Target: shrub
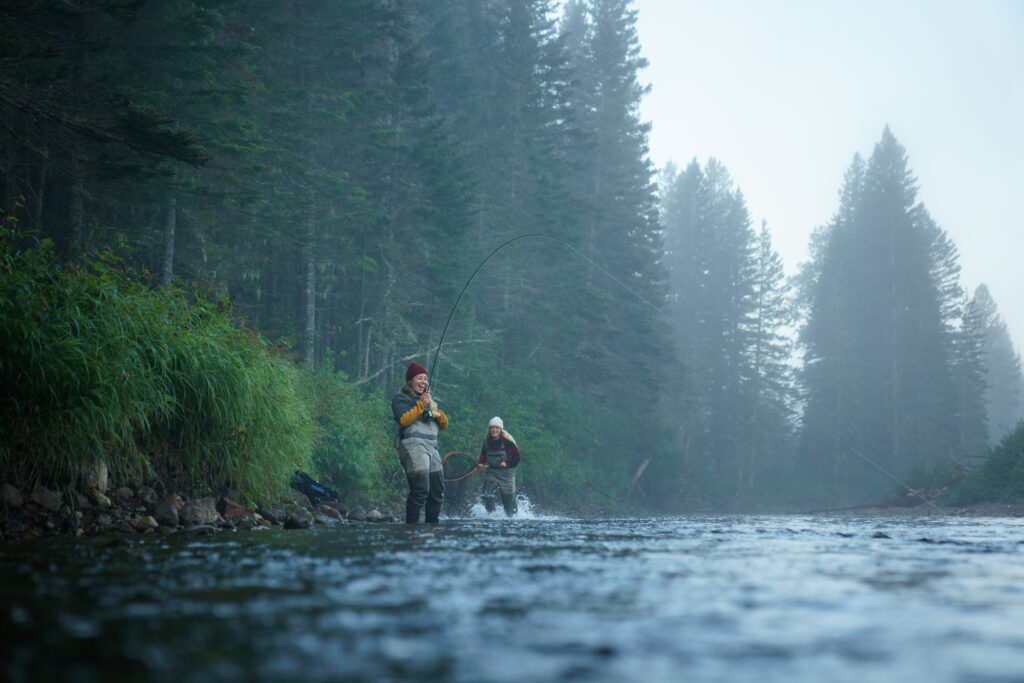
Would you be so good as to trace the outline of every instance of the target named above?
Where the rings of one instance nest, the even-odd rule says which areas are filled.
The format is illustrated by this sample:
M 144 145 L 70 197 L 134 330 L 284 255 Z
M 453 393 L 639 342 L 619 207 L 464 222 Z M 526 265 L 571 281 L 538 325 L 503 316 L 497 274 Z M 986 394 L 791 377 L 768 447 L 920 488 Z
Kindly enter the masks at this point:
M 983 464 L 969 471 L 951 486 L 941 501 L 945 504 L 956 505 L 966 505 L 982 502 L 996 502 L 1000 503 L 1024 501 L 1024 420 L 1015 429 L 1004 437 L 998 446 L 991 450 L 988 458 Z

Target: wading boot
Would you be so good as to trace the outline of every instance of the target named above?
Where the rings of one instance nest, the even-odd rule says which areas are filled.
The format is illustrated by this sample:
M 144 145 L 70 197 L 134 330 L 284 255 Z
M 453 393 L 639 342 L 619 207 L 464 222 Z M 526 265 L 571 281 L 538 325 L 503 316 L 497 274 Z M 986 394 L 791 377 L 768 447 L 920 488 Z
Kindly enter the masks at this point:
M 436 524 L 439 520 L 439 515 L 443 504 L 444 482 L 443 472 L 440 469 L 429 473 L 429 487 L 425 507 L 425 523 Z
M 406 509 L 406 523 L 411 524 L 416 524 L 419 522 L 421 507 L 407 502 Z
M 517 501 L 514 493 L 512 494 L 508 494 L 502 493 L 501 496 L 503 506 L 505 512 L 508 517 L 514 516 L 517 511 Z

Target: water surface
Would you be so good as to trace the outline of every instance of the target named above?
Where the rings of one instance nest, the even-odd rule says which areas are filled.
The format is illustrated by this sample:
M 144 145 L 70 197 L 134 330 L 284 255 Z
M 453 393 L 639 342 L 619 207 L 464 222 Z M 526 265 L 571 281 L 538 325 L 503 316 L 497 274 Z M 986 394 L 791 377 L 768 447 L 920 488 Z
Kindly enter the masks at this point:
M 323 527 L 309 531 L 224 532 L 214 537 L 138 537 L 122 545 L 103 538 L 0 545 L 0 609 L 2 678 L 14 681 L 683 681 L 907 681 L 993 683 L 1024 682 L 1024 520 L 1013 518 L 745 516 L 580 519 L 532 514 L 527 507 L 523 518 L 508 521 L 485 515 L 443 521 L 436 527 L 376 524 Z

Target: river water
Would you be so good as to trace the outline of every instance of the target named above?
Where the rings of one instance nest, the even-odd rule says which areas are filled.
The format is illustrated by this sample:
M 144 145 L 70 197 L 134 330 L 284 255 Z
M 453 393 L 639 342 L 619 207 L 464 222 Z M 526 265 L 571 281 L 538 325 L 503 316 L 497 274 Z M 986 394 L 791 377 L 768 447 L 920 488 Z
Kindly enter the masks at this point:
M 0 545 L 0 650 L 4 681 L 685 681 L 832 682 L 901 681 L 1003 683 L 1024 681 L 1024 520 L 1015 518 L 796 516 L 708 516 L 581 519 L 532 513 L 527 506 L 522 517 L 508 521 L 481 511 L 431 527 L 393 523 L 341 525 L 305 531 L 267 530 L 192 537 L 183 534 L 133 538 L 127 543 L 88 538 Z

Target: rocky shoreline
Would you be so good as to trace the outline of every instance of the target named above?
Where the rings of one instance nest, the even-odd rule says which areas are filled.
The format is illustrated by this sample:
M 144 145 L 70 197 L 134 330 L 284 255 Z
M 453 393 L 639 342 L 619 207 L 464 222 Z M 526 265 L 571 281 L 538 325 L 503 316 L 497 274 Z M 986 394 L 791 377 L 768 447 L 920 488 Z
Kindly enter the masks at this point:
M 308 529 L 318 525 L 331 525 L 358 522 L 387 522 L 400 521 L 395 514 L 326 500 L 313 500 L 302 492 L 292 489 L 282 492 L 275 503 L 251 507 L 238 503 L 228 495 L 186 498 L 182 493 L 167 489 L 162 483 L 111 486 L 105 466 L 101 466 L 85 474 L 82 481 L 86 494 L 76 490 L 63 492 L 38 485 L 28 493 L 9 483 L 0 484 L 0 542 L 64 536 L 94 536 L 185 533 L 192 535 L 206 535 L 228 530 L 247 530 L 277 526 L 287 529 Z

